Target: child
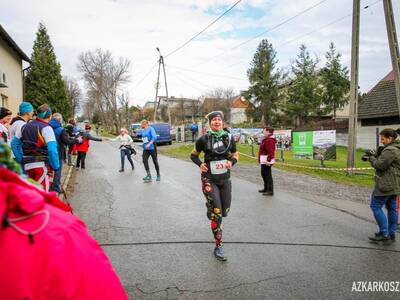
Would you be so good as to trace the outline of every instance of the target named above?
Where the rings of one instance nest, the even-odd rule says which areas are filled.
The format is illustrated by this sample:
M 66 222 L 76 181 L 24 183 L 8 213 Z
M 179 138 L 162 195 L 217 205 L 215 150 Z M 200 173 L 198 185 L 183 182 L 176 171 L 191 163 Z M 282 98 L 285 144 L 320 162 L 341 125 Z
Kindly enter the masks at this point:
M 89 149 L 89 140 L 96 141 L 102 141 L 102 139 L 93 137 L 90 133 L 91 127 L 88 123 L 85 126 L 85 131 L 80 134 L 82 136 L 83 140 L 81 144 L 77 144 L 76 143 L 75 148 L 78 153 L 77 158 L 76 167 L 77 171 L 81 166 L 81 169 L 85 169 L 85 161 L 86 155 Z

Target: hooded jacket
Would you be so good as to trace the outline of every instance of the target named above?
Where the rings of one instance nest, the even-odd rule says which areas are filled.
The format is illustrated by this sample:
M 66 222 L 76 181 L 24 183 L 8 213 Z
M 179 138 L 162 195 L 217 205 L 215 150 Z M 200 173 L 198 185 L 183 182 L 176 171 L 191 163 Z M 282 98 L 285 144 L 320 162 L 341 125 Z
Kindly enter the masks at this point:
M 268 135 L 267 137 L 263 139 L 259 147 L 259 151 L 258 156 L 259 162 L 260 160 L 260 156 L 263 155 L 267 155 L 267 161 L 270 162 L 275 158 L 276 142 L 277 142 L 275 137 L 272 135 Z
M 79 140 L 75 138 L 71 138 L 68 132 L 65 128 L 63 128 L 61 124 L 58 120 L 53 118 L 49 121 L 49 125 L 53 128 L 55 135 L 58 147 L 58 151 L 60 159 L 63 159 L 65 156 L 65 146 L 77 144 Z
M 47 193 L 23 180 L 16 174 L 4 168 L 0 168 L 0 214 L 3 218 L 3 222 L 0 226 L 0 275 L 0 299 L 128 299 L 119 279 L 103 251 L 97 243 L 89 234 L 83 222 L 78 218 L 65 211 L 70 209 L 57 198 L 55 193 Z
M 396 143 L 392 143 L 383 147 L 383 149 L 380 155 L 376 157 L 371 155 L 370 159 L 371 166 L 375 169 L 375 182 L 374 195 L 379 196 L 396 195 L 400 194 L 400 144 Z

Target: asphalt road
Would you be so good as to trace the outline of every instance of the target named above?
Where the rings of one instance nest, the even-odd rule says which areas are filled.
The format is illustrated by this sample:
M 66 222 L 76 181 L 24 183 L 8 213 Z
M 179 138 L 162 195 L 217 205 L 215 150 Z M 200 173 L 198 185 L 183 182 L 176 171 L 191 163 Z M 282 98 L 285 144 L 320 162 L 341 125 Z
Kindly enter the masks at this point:
M 278 189 L 273 197 L 266 197 L 258 194 L 259 185 L 233 177 L 233 196 L 230 216 L 224 220 L 223 236 L 228 262 L 219 262 L 213 256 L 213 241 L 200 188 L 200 174 L 195 164 L 160 156 L 162 182 L 142 183 L 145 174 L 140 154 L 134 157 L 136 170 L 119 173 L 119 149 L 114 142 L 91 143 L 86 169 L 77 171 L 75 190 L 70 200 L 76 212 L 86 223 L 90 231 L 107 252 L 127 291 L 132 299 L 336 299 L 350 298 L 369 299 L 400 298 L 400 292 L 352 292 L 353 282 L 366 281 L 400 281 L 400 241 L 389 246 L 376 245 L 368 242 L 366 238 L 377 230 L 374 224 L 336 210 L 308 201 L 306 193 L 295 195 Z M 150 166 L 154 176 L 154 168 L 151 161 Z

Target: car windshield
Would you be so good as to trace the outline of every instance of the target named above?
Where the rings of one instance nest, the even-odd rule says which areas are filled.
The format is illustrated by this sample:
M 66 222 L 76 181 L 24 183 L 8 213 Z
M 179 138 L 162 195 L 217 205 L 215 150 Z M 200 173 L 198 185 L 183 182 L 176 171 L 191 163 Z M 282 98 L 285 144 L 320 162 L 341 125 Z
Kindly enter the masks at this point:
M 142 127 L 138 124 L 133 124 L 132 126 L 131 124 L 131 129 L 136 130 L 136 129 L 140 129 Z

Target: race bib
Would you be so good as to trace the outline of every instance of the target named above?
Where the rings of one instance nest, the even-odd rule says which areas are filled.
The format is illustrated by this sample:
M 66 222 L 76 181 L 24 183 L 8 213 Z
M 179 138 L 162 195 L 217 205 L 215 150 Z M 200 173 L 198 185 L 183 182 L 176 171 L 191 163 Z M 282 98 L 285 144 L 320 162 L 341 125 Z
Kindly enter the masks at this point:
M 149 142 L 148 137 L 143 137 L 142 139 L 143 143 L 148 143 Z
M 226 163 L 227 165 L 227 160 L 219 160 L 217 161 L 212 161 L 210 162 L 210 166 L 211 174 L 216 175 L 223 174 L 227 172 Z

